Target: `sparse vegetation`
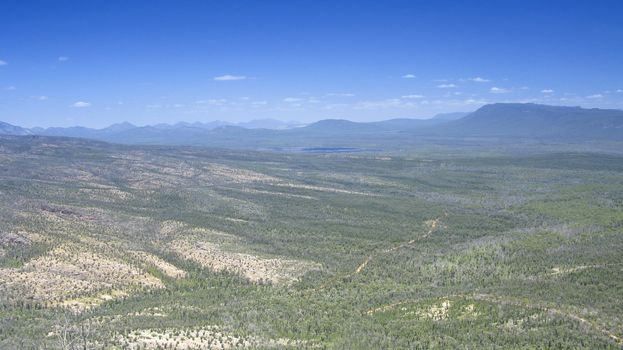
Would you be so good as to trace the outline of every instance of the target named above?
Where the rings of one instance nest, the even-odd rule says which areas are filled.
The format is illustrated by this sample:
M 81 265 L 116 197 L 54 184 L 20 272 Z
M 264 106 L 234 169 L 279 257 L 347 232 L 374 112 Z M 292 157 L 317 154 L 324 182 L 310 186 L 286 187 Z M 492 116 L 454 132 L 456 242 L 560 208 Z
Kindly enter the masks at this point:
M 503 153 L 426 151 L 387 154 L 287 154 L 174 147 L 119 146 L 83 140 L 36 137 L 0 137 L 0 349 L 48 349 L 359 348 L 443 349 L 448 348 L 552 348 L 619 349 L 623 344 L 623 304 L 620 299 L 623 288 L 623 157 L 596 153 L 538 153 L 505 149 Z

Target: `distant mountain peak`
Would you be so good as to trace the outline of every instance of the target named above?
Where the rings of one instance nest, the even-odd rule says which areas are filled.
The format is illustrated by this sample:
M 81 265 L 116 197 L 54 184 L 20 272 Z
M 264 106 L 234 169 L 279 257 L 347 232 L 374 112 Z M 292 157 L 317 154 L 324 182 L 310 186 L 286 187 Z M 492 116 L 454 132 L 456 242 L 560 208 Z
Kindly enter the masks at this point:
M 11 135 L 30 135 L 33 133 L 29 130 L 24 128 L 0 121 L 0 134 Z
M 463 118 L 451 122 L 439 128 L 439 133 L 456 136 L 461 135 L 535 138 L 553 138 L 600 139 L 623 138 L 623 111 L 612 109 L 588 109 L 579 107 L 557 106 L 529 103 L 496 103 L 484 106 Z
M 113 124 L 101 130 L 113 131 L 115 132 L 118 131 L 123 131 L 131 129 L 138 127 L 128 122 L 123 122 L 119 123 Z

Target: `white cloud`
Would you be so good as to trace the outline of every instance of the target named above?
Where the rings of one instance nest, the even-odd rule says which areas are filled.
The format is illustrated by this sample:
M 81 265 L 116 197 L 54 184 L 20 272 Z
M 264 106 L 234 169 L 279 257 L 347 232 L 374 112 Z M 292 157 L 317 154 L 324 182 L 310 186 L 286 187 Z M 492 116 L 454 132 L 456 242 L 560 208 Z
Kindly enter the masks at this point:
M 229 81 L 244 80 L 248 78 L 245 76 L 228 75 L 230 74 L 226 75 L 225 75 L 214 77 L 213 80 L 218 81 Z
M 405 95 L 401 96 L 401 98 L 406 99 L 421 99 L 425 97 L 423 95 L 415 94 L 411 94 L 409 95 Z
M 451 84 L 442 84 L 436 86 L 439 88 L 454 88 L 458 87 L 454 84 L 450 83 Z
M 554 90 L 550 89 L 544 89 L 540 91 L 542 92 L 541 93 L 549 94 L 554 92 Z
M 292 97 L 286 97 L 288 98 L 284 98 L 283 101 L 286 102 L 290 103 L 294 102 L 298 102 L 302 100 L 303 99 Z
M 618 93 L 623 93 L 623 89 L 619 89 L 615 91 Z
M 407 79 L 412 79 L 416 78 L 416 76 L 412 74 L 406 74 L 402 76 L 402 78 Z
M 329 93 L 325 96 L 334 97 L 352 97 L 356 95 L 352 93 L 351 93 Z
M 480 99 L 481 100 L 477 99 L 470 98 L 463 101 L 464 104 L 469 105 L 479 105 L 486 104 L 487 102 L 487 101 Z
M 16 87 L 15 86 L 9 86 L 4 89 L 8 91 L 12 91 L 16 90 Z
M 58 59 L 59 62 L 65 62 L 69 60 L 69 57 L 65 56 L 59 56 Z
M 154 109 L 161 108 L 162 106 L 158 104 L 149 104 L 151 105 L 146 105 L 147 108 Z
M 48 97 L 43 95 L 41 96 L 36 96 L 36 99 L 42 101 L 44 101 L 48 99 Z
M 1 60 L 0 61 L 0 66 L 3 66 L 8 64 L 8 62 Z
M 209 99 L 205 100 L 199 100 L 194 102 L 197 104 L 206 105 L 204 104 L 215 106 L 221 106 L 227 103 L 227 100 L 225 99 Z
M 340 109 L 349 108 L 353 105 L 346 103 L 330 103 L 322 106 L 322 109 L 325 110 L 333 110 Z
M 496 87 L 492 87 L 490 90 L 490 93 L 501 94 L 510 92 L 511 91 L 505 88 Z
M 595 94 L 587 96 L 586 97 L 586 98 L 591 99 L 598 99 L 603 98 L 603 95 L 601 94 Z
M 91 105 L 91 103 L 89 102 L 81 101 L 77 101 L 70 106 L 72 107 L 81 108 L 90 107 Z
M 491 80 L 480 77 L 475 77 L 471 79 L 470 80 L 474 82 L 483 83 L 490 82 Z
M 386 108 L 402 108 L 413 105 L 413 103 L 400 100 L 400 99 L 393 98 L 393 99 L 378 100 L 372 101 L 362 101 L 353 106 L 354 109 L 361 110 L 388 109 Z

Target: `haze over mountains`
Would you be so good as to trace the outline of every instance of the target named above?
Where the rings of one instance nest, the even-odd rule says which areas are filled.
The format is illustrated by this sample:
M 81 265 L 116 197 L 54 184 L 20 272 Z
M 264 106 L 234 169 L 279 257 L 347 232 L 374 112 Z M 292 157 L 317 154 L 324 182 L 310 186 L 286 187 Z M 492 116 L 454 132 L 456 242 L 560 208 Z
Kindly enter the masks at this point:
M 438 131 L 445 135 L 460 136 L 468 135 L 477 136 L 491 136 L 537 138 L 576 139 L 623 139 L 623 111 L 610 109 L 585 109 L 577 107 L 566 107 L 531 104 L 491 104 L 483 107 L 465 117 L 450 123 Z
M 392 142 L 406 141 L 418 138 L 462 138 L 467 137 L 540 139 L 574 141 L 599 140 L 623 140 L 623 110 L 590 109 L 532 104 L 498 103 L 484 106 L 472 113 L 455 113 L 441 114 L 431 119 L 393 119 L 384 121 L 364 123 L 338 119 L 323 120 L 304 126 L 296 122 L 282 122 L 274 120 L 260 120 L 237 124 L 225 122 L 161 124 L 141 127 L 127 123 L 115 124 L 103 129 L 93 129 L 82 127 L 56 128 L 36 128 L 28 129 L 0 122 L 0 134 L 59 136 L 87 138 L 119 143 L 137 144 L 192 145 L 250 148 L 266 148 L 320 146 L 348 146 L 352 143 L 360 145 L 364 140 L 369 141 L 371 146 L 380 147 Z

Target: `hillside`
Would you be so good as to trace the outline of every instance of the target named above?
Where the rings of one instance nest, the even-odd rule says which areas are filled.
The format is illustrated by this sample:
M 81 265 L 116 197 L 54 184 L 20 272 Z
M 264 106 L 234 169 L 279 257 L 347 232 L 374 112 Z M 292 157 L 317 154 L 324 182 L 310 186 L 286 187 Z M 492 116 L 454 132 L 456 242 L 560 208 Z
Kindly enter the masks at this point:
M 543 348 L 616 349 L 623 345 L 623 305 L 620 300 L 623 238 L 623 157 L 593 153 L 550 153 L 497 156 L 472 151 L 459 157 L 455 151 L 382 155 L 268 153 L 190 147 L 117 145 L 81 139 L 34 136 L 0 136 L 0 349 L 68 349 L 72 343 L 88 349 L 204 349 L 208 348 L 315 349 Z

